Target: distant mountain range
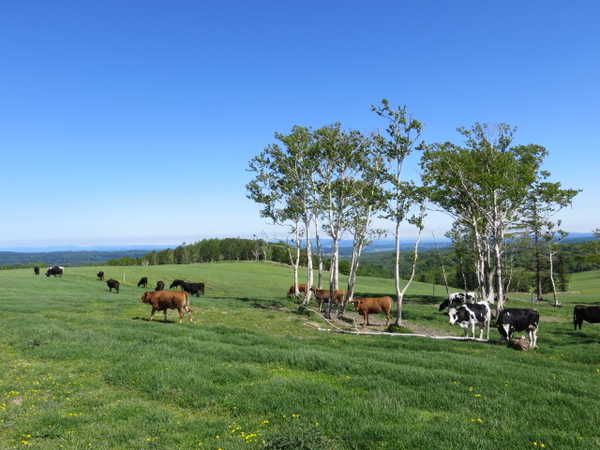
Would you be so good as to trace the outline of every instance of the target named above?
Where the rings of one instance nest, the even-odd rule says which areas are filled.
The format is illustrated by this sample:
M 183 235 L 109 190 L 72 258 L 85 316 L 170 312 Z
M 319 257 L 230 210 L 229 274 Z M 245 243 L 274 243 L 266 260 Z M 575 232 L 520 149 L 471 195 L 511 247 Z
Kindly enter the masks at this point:
M 0 249 L 0 266 L 22 265 L 29 264 L 64 265 L 100 265 L 110 260 L 124 258 L 122 257 L 138 258 L 152 251 L 160 251 L 170 248 L 174 249 L 179 246 L 135 245 L 117 245 L 113 246 L 91 246 L 87 247 L 67 246 L 33 247 L 15 247 Z M 375 241 L 364 250 L 365 253 L 387 252 L 395 250 L 395 242 L 393 238 L 383 238 Z M 425 238 L 420 241 L 420 251 L 432 250 L 437 248 L 444 249 L 451 246 L 451 241 L 445 237 L 436 241 L 432 238 Z M 564 242 L 569 243 L 583 242 L 595 239 L 593 233 L 571 233 Z M 352 240 L 342 240 L 340 244 L 340 256 L 350 256 L 352 249 Z M 414 249 L 415 237 L 401 239 L 401 250 L 405 251 Z M 322 243 L 324 253 L 330 253 L 332 244 L 331 239 L 323 239 Z
M 173 246 L 167 245 L 160 246 L 154 245 L 111 245 L 83 246 L 61 245 L 57 245 L 55 246 L 33 247 L 27 247 L 23 246 L 19 247 L 10 247 L 0 248 L 0 252 L 34 253 L 65 252 L 75 252 L 88 251 L 109 252 L 136 251 L 143 250 L 147 252 L 164 250 L 164 249 L 177 247 L 177 245 Z

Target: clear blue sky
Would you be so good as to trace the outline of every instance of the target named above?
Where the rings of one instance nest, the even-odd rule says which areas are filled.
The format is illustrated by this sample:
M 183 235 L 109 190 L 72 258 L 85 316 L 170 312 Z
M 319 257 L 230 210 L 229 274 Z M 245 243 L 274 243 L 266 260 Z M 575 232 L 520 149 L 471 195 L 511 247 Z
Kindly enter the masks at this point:
M 122 244 L 179 244 L 212 237 L 286 237 L 287 229 L 268 225 L 259 215 L 259 206 L 246 198 L 245 184 L 253 177 L 247 170 L 249 160 L 274 141 L 274 132 L 288 132 L 293 125 L 318 127 L 339 121 L 347 128 L 369 132 L 386 126 L 369 108 L 386 97 L 393 106 L 405 105 L 426 127 L 422 137 L 428 142 L 447 141 L 462 143 L 456 127 L 484 123 L 507 123 L 518 127 L 515 144 L 540 144 L 551 152 L 544 167 L 565 187 L 583 189 L 570 209 L 561 214 L 564 230 L 586 233 L 600 226 L 599 195 L 600 79 L 600 2 L 594 0 L 427 1 L 183 1 L 85 1 L 7 0 L 0 3 L 0 131 L 2 215 L 0 222 L 0 248 L 19 246 Z M 450 220 L 434 214 L 427 225 L 439 235 L 448 229 Z M 417 174 L 417 155 L 404 165 L 407 176 Z

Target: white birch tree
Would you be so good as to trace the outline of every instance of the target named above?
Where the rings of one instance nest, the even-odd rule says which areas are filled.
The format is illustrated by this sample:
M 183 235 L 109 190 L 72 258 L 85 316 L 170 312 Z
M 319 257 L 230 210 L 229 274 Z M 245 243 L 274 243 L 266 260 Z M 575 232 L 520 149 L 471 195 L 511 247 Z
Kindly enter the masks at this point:
M 502 262 L 506 233 L 518 220 L 519 214 L 530 190 L 540 175 L 540 167 L 547 153 L 546 149 L 537 145 L 531 145 L 510 147 L 515 129 L 505 124 L 495 126 L 476 123 L 471 129 L 461 128 L 457 129 L 465 139 L 465 148 L 448 143 L 429 145 L 422 158 L 421 165 L 430 200 L 447 212 L 462 226 L 467 227 L 472 234 L 478 255 L 477 268 L 481 295 L 484 300 L 493 303 L 497 294 L 498 310 L 503 309 L 505 301 Z
M 303 127 L 294 126 L 288 135 L 276 133 L 275 137 L 283 144 L 283 148 L 277 143 L 268 145 L 263 152 L 251 160 L 248 169 L 258 175 L 246 186 L 249 198 L 262 205 L 261 216 L 270 219 L 275 223 L 289 223 L 295 236 L 298 255 L 301 244 L 300 240 L 303 234 L 306 242 L 307 260 L 307 285 L 312 285 L 313 279 L 311 233 L 311 226 L 315 212 L 314 204 L 310 201 L 314 197 L 309 191 L 313 184 L 315 168 L 310 154 L 314 141 L 314 135 L 311 129 Z M 294 285 L 298 285 L 298 262 L 294 267 Z M 307 306 L 310 299 L 311 291 L 307 290 L 303 305 Z M 300 232 L 299 223 L 303 223 L 304 232 Z
M 378 136 L 378 145 L 389 164 L 389 173 L 388 182 L 390 186 L 388 193 L 389 201 L 384 216 L 394 222 L 395 252 L 395 267 L 394 271 L 397 311 L 394 326 L 403 327 L 402 316 L 403 297 L 406 290 L 401 288 L 400 265 L 400 250 L 401 224 L 406 220 L 411 207 L 414 203 L 416 190 L 414 183 L 403 181 L 402 175 L 403 165 L 406 158 L 416 147 L 423 128 L 423 124 L 408 114 L 406 106 L 400 107 L 396 110 L 392 109 L 387 100 L 383 98 L 381 107 L 371 107 L 374 112 L 388 121 L 386 130 L 388 137 L 387 139 L 382 136 Z M 413 262 L 413 273 L 416 266 L 416 258 Z

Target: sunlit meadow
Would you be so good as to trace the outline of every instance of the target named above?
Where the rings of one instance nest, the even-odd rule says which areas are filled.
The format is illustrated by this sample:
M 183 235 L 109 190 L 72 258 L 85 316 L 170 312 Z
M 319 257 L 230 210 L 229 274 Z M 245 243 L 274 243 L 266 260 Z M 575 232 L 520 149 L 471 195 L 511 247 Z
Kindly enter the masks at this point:
M 582 331 L 572 331 L 572 305 L 600 301 L 600 275 L 593 273 L 575 275 L 571 293 L 560 297 L 565 307 L 556 309 L 544 303 L 534 305 L 542 314 L 538 351 L 519 352 L 498 344 L 499 334 L 492 329 L 492 344 L 409 336 L 339 334 L 328 329 L 367 330 L 352 323 L 329 324 L 312 311 L 300 311 L 298 302 L 285 296 L 293 275 L 288 267 L 261 263 L 222 263 L 184 266 L 66 268 L 63 279 L 34 275 L 32 270 L 1 270 L 0 280 L 0 449 L 274 449 L 499 449 L 599 449 L 600 326 L 584 323 Z M 136 286 L 140 276 L 148 276 L 153 287 L 160 278 L 168 284 L 175 278 L 206 282 L 206 296 L 192 298 L 194 324 L 180 323 L 172 311 L 166 324 L 160 315 L 149 323 L 150 307 L 137 301 L 145 290 Z M 461 336 L 462 330 L 447 325 L 447 317 L 438 311 L 431 285 L 417 284 L 410 288 L 404 311 L 408 331 Z M 392 280 L 359 278 L 358 293 L 393 294 Z M 109 293 L 106 284 L 95 278 L 99 269 L 122 282 L 121 293 Z M 528 307 L 529 296 L 513 294 L 508 305 Z M 370 332 L 383 330 L 381 317 L 376 317 Z

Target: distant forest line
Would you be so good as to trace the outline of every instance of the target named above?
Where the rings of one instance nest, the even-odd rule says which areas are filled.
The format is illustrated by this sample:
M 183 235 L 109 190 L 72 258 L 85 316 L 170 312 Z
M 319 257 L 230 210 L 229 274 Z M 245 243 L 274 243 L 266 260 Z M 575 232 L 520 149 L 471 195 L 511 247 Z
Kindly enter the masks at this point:
M 71 266 L 99 265 L 121 266 L 183 264 L 193 264 L 226 261 L 268 261 L 286 264 L 290 264 L 290 251 L 294 251 L 287 243 L 235 238 L 215 239 L 202 240 L 192 244 L 183 244 L 173 249 L 170 248 L 158 251 L 131 250 L 127 251 L 75 251 L 30 253 L 0 252 L 0 265 L 5 268 L 44 266 L 52 265 Z M 416 280 L 423 282 L 448 286 L 460 289 L 475 289 L 476 277 L 473 270 L 465 269 L 464 261 L 460 261 L 452 247 L 443 247 L 433 250 L 429 245 L 426 250 L 419 251 Z M 569 274 L 598 269 L 598 241 L 587 241 L 561 244 L 554 270 L 561 291 L 569 290 Z M 509 281 L 511 290 L 525 292 L 530 290 L 535 277 L 534 264 L 531 252 L 527 248 L 513 252 L 511 256 L 512 267 Z M 358 275 L 387 278 L 393 278 L 394 251 L 373 251 L 363 253 Z M 407 278 L 410 274 L 413 251 L 407 250 L 401 253 L 402 262 L 401 267 L 402 277 Z M 350 269 L 349 256 L 343 257 L 340 263 L 340 273 L 347 274 Z M 328 270 L 329 259 L 324 257 L 324 269 Z M 304 257 L 303 265 L 307 264 Z

